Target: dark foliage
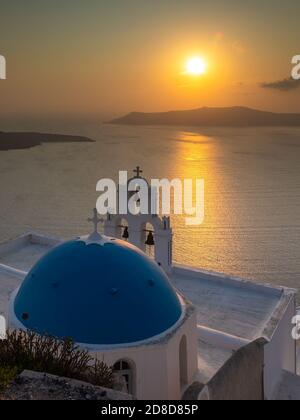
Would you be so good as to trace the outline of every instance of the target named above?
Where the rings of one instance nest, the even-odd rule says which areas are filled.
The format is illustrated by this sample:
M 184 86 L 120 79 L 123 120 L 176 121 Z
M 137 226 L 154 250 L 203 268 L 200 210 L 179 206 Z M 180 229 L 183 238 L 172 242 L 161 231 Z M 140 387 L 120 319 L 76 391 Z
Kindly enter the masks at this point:
M 5 340 L 0 341 L 0 384 L 6 383 L 16 374 L 20 373 L 24 370 L 31 370 L 85 381 L 100 386 L 111 388 L 113 384 L 113 373 L 111 368 L 98 360 L 92 358 L 89 353 L 78 348 L 74 344 L 70 339 L 60 340 L 50 336 L 41 336 L 33 332 L 17 331 L 8 332 Z

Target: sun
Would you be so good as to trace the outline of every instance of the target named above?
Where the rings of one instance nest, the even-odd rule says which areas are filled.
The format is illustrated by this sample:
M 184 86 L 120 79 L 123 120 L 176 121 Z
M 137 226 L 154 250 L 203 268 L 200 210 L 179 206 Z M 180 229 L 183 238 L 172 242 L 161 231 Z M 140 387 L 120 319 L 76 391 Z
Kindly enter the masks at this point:
M 207 66 L 206 62 L 205 61 L 202 57 L 193 57 L 189 59 L 188 60 L 186 64 L 186 73 L 190 75 L 199 76 L 197 75 L 202 75 L 206 72 Z

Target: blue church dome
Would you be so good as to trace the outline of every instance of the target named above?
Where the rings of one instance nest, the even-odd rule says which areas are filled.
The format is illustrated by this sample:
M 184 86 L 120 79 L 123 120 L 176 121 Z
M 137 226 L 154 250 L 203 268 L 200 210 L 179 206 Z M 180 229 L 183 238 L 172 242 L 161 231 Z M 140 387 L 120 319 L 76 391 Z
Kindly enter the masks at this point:
M 122 241 L 105 238 L 102 242 L 89 243 L 81 239 L 67 242 L 54 248 L 38 262 L 28 274 L 17 294 L 14 303 L 14 311 L 17 318 L 25 328 L 41 334 L 48 334 L 60 338 L 72 338 L 76 343 L 102 345 L 111 345 L 138 342 L 159 335 L 173 326 L 180 318 L 182 310 L 180 301 L 168 278 L 157 264 L 135 247 Z

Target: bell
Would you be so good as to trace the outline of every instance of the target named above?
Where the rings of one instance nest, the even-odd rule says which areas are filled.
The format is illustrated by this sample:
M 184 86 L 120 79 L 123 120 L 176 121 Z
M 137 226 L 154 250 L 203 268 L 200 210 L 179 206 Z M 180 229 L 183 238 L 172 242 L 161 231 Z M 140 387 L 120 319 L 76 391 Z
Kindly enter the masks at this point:
M 122 237 L 123 239 L 128 240 L 129 238 L 129 232 L 128 227 L 125 227 L 124 230 Z
M 154 246 L 155 244 L 153 233 L 150 231 L 149 233 L 146 241 L 145 244 L 149 246 Z

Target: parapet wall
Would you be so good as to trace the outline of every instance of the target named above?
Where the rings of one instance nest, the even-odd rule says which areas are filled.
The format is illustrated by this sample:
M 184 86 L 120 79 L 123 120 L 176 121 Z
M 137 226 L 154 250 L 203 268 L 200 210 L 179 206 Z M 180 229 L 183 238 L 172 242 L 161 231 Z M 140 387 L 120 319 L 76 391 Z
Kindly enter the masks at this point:
M 244 400 L 264 400 L 264 385 L 263 380 L 264 358 L 264 346 L 267 342 L 263 339 L 258 339 L 237 351 L 233 355 L 216 374 L 203 389 L 200 393 L 198 399 L 201 400 L 225 400 L 229 401 Z

